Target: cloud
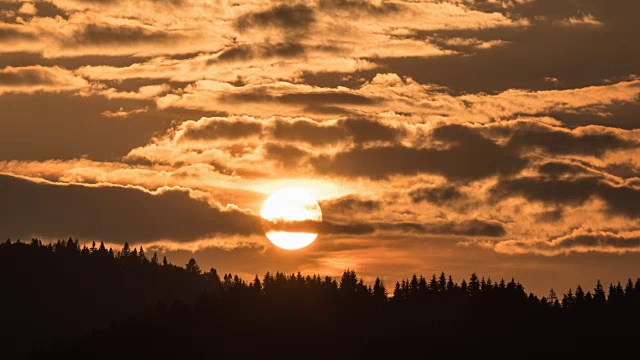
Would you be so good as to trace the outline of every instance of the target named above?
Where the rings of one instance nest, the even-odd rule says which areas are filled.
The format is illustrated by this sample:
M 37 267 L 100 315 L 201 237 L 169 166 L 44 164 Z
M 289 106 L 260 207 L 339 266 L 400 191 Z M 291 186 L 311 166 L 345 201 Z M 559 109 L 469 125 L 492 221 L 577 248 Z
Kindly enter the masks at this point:
M 573 175 L 584 173 L 585 169 L 578 165 L 560 162 L 555 162 L 551 161 L 539 166 L 538 171 L 542 174 L 547 175 L 553 177 L 558 177 L 566 174 Z
M 347 118 L 335 121 L 319 122 L 303 119 L 291 121 L 292 120 L 276 120 L 272 132 L 273 136 L 277 139 L 291 141 L 300 141 L 319 146 L 347 141 L 359 144 L 378 141 L 385 142 L 393 142 L 398 141 L 402 134 L 402 130 L 379 122 L 371 119 L 361 118 Z
M 511 254 L 534 254 L 548 256 L 567 255 L 571 253 L 585 253 L 590 252 L 611 253 L 640 252 L 640 233 L 636 231 L 619 233 L 607 231 L 598 231 L 578 229 L 567 235 L 547 240 L 532 240 L 530 241 L 510 240 L 499 242 L 495 244 L 495 251 L 500 253 Z
M 78 237 L 84 240 L 97 239 L 115 243 L 131 242 L 145 243 L 163 240 L 186 242 L 217 236 L 248 236 L 262 233 L 259 222 L 255 215 L 232 207 L 223 208 L 210 205 L 206 201 L 195 198 L 186 189 L 166 188 L 151 192 L 140 188 L 110 185 L 87 185 L 54 183 L 4 175 L 0 175 L 0 195 L 9 205 L 0 210 L 0 220 L 5 238 L 40 236 L 50 238 Z
M 256 27 L 274 27 L 284 29 L 307 29 L 316 21 L 314 9 L 304 4 L 289 5 L 281 4 L 262 11 L 252 12 L 242 15 L 236 19 L 235 26 L 240 30 Z
M 212 118 L 206 119 L 204 118 L 199 121 L 187 121 L 180 126 L 180 134 L 177 138 L 177 141 L 183 140 L 210 140 L 222 138 L 223 139 L 234 139 L 256 135 L 260 134 L 262 130 L 262 124 L 249 118 L 235 117 L 230 119 L 224 118 Z
M 120 159 L 134 148 L 148 144 L 152 135 L 165 133 L 172 122 L 203 117 L 205 113 L 197 111 L 170 109 L 159 111 L 152 101 L 131 99 L 110 99 L 100 96 L 80 96 L 61 90 L 66 87 L 55 84 L 24 85 L 7 86 L 0 83 L 0 87 L 9 90 L 0 97 L 0 107 L 3 111 L 3 117 L 13 121 L 0 121 L 0 160 L 27 160 L 72 159 L 86 157 L 102 161 Z M 128 117 L 109 118 L 102 114 L 108 111 L 117 111 L 121 108 L 126 109 L 140 109 L 149 106 L 148 112 L 130 113 Z M 62 71 L 62 80 L 67 78 L 69 71 Z M 75 79 L 69 82 L 75 88 Z M 45 81 L 52 82 L 50 78 L 45 77 Z M 44 90 L 27 94 L 38 89 Z M 59 77 L 53 76 L 54 82 Z M 213 115 L 207 111 L 208 116 Z
M 380 101 L 380 99 L 374 99 L 362 95 L 339 91 L 321 92 L 295 93 L 291 93 L 280 95 L 272 95 L 264 91 L 258 90 L 259 91 L 242 92 L 220 95 L 220 99 L 224 101 L 237 102 L 253 102 L 257 103 L 264 102 L 269 102 L 287 104 L 305 104 L 309 110 L 315 105 L 333 104 L 342 105 L 373 105 Z
M 607 206 L 607 214 L 625 216 L 629 218 L 634 218 L 640 215 L 640 189 L 630 185 L 614 185 L 598 177 L 591 176 L 572 179 L 562 179 L 543 177 L 526 177 L 511 179 L 501 179 L 489 192 L 494 201 L 498 201 L 512 197 L 523 197 L 528 200 L 557 205 L 566 205 L 575 206 L 582 205 L 593 197 L 601 198 Z
M 364 199 L 356 195 L 349 195 L 342 197 L 329 200 L 321 201 L 320 205 L 326 217 L 332 217 L 338 215 L 357 217 L 360 214 L 380 210 L 382 205 L 380 201 L 369 199 Z
M 524 148 L 530 148 L 543 150 L 548 153 L 563 155 L 580 155 L 601 156 L 610 151 L 638 147 L 640 144 L 638 141 L 634 141 L 621 138 L 614 130 L 606 129 L 602 128 L 597 130 L 594 128 L 590 134 L 588 128 L 575 131 L 568 131 L 564 129 L 541 126 L 526 126 L 526 128 L 515 128 L 506 147 L 512 147 L 517 149 Z
M 378 223 L 376 226 L 382 230 L 393 231 L 398 231 L 402 233 L 433 234 L 465 236 L 500 237 L 505 235 L 506 231 L 502 224 L 494 221 L 472 219 L 458 222 L 452 221 L 445 221 L 434 223 L 424 223 L 424 224 L 412 222 L 394 223 Z
M 0 43 L 4 42 L 32 40 L 36 39 L 35 35 L 29 32 L 27 32 L 22 29 L 18 27 L 10 26 L 4 26 L 0 22 Z
M 453 202 L 465 199 L 466 195 L 457 187 L 449 185 L 442 185 L 444 186 L 430 187 L 431 188 L 423 187 L 414 189 L 410 191 L 409 195 L 414 203 L 418 203 L 424 201 L 438 205 L 447 205 Z
M 17 67 L 6 67 L 0 70 L 0 95 L 4 93 L 31 93 L 41 91 L 53 92 L 74 91 L 90 88 L 89 82 L 81 77 L 77 76 L 72 72 L 58 67 L 46 67 L 35 65 L 37 66 Z
M 304 55 L 308 52 L 308 47 L 302 43 L 294 42 L 279 42 L 277 43 L 272 43 L 262 44 L 258 46 L 245 44 L 231 47 L 221 52 L 216 59 L 211 59 L 209 64 L 228 61 L 245 61 L 255 59 L 255 58 L 264 59 L 275 57 L 290 58 L 299 57 Z
M 302 159 L 304 159 L 308 154 L 307 152 L 293 145 L 274 143 L 267 143 L 262 146 L 265 152 L 265 158 L 268 160 L 274 161 L 286 168 L 293 168 L 297 167 Z
M 455 125 L 448 125 L 434 129 L 431 136 L 434 140 L 446 143 L 448 147 L 443 149 L 435 147 L 425 148 L 416 148 L 399 145 L 363 148 L 359 147 L 330 156 L 319 156 L 310 160 L 312 164 L 318 172 L 351 177 L 368 177 L 376 179 L 384 178 L 393 175 L 416 175 L 422 173 L 428 173 L 441 175 L 449 179 L 470 181 L 484 178 L 495 175 L 513 174 L 523 169 L 527 161 L 508 149 L 481 135 L 470 127 Z
M 318 7 L 323 10 L 335 11 L 335 10 L 347 12 L 350 14 L 362 15 L 363 14 L 379 15 L 380 16 L 398 12 L 402 10 L 403 6 L 397 3 L 383 1 L 377 4 L 366 0 L 318 0 Z
M 475 38 L 481 41 L 502 40 L 509 45 L 494 47 L 487 51 L 463 52 L 443 58 L 404 57 L 385 61 L 388 70 L 403 75 L 410 76 L 421 82 L 433 82 L 446 86 L 456 93 L 484 92 L 493 93 L 511 89 L 528 89 L 535 90 L 561 88 L 566 89 L 604 83 L 608 79 L 613 79 L 639 73 L 638 46 L 634 41 L 638 26 L 634 11 L 640 10 L 637 3 L 631 0 L 623 1 L 615 8 L 608 6 L 606 0 L 575 1 L 570 0 L 500 1 L 470 1 L 459 2 L 471 9 L 494 14 L 500 14 L 524 26 L 491 27 L 472 29 L 455 29 L 438 31 L 435 36 L 445 39 L 454 38 Z M 408 37 L 434 36 L 434 32 L 419 31 Z M 544 80 L 551 77 L 561 80 L 559 84 L 548 83 Z M 583 66 L 572 66 L 578 62 Z
M 430 223 L 402 222 L 386 222 L 382 221 L 374 222 L 359 222 L 352 219 L 348 222 L 340 223 L 324 219 L 322 222 L 314 221 L 286 221 L 266 222 L 266 226 L 271 231 L 307 232 L 318 233 L 325 235 L 370 235 L 376 233 L 393 233 L 402 235 L 413 234 L 432 234 L 453 236 L 503 237 L 507 232 L 499 222 L 474 219 L 459 221 L 445 221 Z
M 103 45 L 107 44 L 134 43 L 139 43 L 143 42 L 156 43 L 163 42 L 170 39 L 170 35 L 165 31 L 137 26 L 117 26 L 102 24 L 88 24 L 83 28 L 78 30 L 72 38 L 74 43 L 82 44 Z

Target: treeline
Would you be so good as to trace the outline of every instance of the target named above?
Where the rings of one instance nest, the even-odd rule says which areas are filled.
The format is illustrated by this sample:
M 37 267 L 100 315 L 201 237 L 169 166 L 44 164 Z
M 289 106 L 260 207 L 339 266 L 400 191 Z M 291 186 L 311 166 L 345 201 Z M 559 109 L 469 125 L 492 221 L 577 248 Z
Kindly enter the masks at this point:
M 303 355 L 309 357 L 355 358 L 362 356 L 398 355 L 414 349 L 413 343 L 426 343 L 432 356 L 456 358 L 465 354 L 493 354 L 495 342 L 499 342 L 503 352 L 526 348 L 534 357 L 550 350 L 581 355 L 589 341 L 611 346 L 621 338 L 638 335 L 635 326 L 640 318 L 640 280 L 609 285 L 606 291 L 600 282 L 585 292 L 580 285 L 559 297 L 552 289 L 546 297 L 528 293 L 519 282 L 480 278 L 474 274 L 458 283 L 443 273 L 426 278 L 414 275 L 396 283 L 388 290 L 379 278 L 367 285 L 353 270 L 347 270 L 337 280 L 329 276 L 273 273 L 247 280 L 232 274 L 218 275 L 214 267 L 204 272 L 193 258 L 184 267 L 174 265 L 154 254 L 148 257 L 143 248 L 130 248 L 127 243 L 118 252 L 96 243 L 81 247 L 76 239 L 49 244 L 34 239 L 29 243 L 8 241 L 0 245 L 0 322 L 6 335 L 2 338 L 4 354 L 49 357 L 53 355 L 74 356 L 78 351 L 93 358 L 114 358 L 126 353 L 132 356 L 143 350 L 140 344 L 159 344 L 143 348 L 146 356 L 233 355 L 240 357 L 270 357 L 271 353 L 315 351 Z

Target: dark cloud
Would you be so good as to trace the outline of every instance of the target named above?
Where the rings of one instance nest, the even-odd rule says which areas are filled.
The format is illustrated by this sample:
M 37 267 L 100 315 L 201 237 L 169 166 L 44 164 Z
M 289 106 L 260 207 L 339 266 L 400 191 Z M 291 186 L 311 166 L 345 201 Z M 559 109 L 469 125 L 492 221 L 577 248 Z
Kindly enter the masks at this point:
M 354 222 L 346 223 L 339 223 L 325 220 L 321 221 L 308 220 L 302 221 L 270 221 L 262 220 L 263 228 L 267 231 L 301 232 L 317 233 L 323 235 L 364 235 L 373 233 L 375 230 L 371 224 Z
M 439 234 L 446 235 L 469 236 L 500 237 L 505 235 L 506 231 L 501 223 L 490 221 L 473 219 L 459 222 L 451 222 L 453 221 L 424 224 L 410 222 L 398 223 L 378 223 L 377 227 L 383 230 L 397 231 L 410 233 L 425 234 Z
M 566 237 L 552 244 L 554 248 L 567 249 L 584 246 L 585 247 L 611 247 L 620 249 L 631 248 L 640 248 L 640 236 L 630 237 L 625 237 L 613 234 L 586 234 L 580 235 Z
M 151 3 L 156 3 L 162 5 L 178 6 L 183 4 L 185 0 L 147 0 Z M 125 1 L 123 0 L 79 0 L 79 1 L 87 3 L 98 4 L 114 4 Z
M 208 64 L 213 64 L 218 62 L 237 61 L 246 61 L 254 59 L 285 58 L 298 58 L 306 56 L 307 53 L 311 51 L 326 53 L 336 53 L 341 51 L 342 49 L 336 46 L 326 45 L 309 45 L 294 41 L 285 41 L 283 42 L 256 44 L 248 44 L 236 45 L 226 49 L 221 52 L 216 59 L 209 60 Z
M 32 68 L 30 69 L 20 69 L 20 71 L 12 72 L 0 72 L 0 84 L 7 86 L 36 85 L 53 85 L 57 83 L 56 78 L 56 74 L 43 68 Z
M 551 256 L 564 253 L 581 252 L 601 252 L 620 253 L 640 250 L 640 236 L 632 234 L 622 234 L 610 232 L 587 232 L 577 231 L 572 234 L 547 241 L 525 241 L 511 240 L 499 243 L 495 246 L 497 251 L 507 253 L 534 253 Z
M 409 195 L 414 203 L 427 202 L 439 205 L 446 205 L 456 201 L 466 199 L 467 196 L 456 187 L 449 185 L 442 185 L 444 186 L 430 187 L 423 187 L 412 190 Z
M 268 143 L 263 145 L 263 147 L 266 153 L 266 158 L 275 161 L 280 164 L 285 168 L 289 168 L 297 166 L 303 158 L 304 158 L 308 155 L 306 151 L 302 150 L 295 146 L 287 144 L 272 143 Z
M 597 125 L 609 127 L 614 127 L 629 130 L 640 128 L 640 124 L 637 119 L 640 118 L 640 101 L 626 102 L 616 101 L 605 106 L 578 108 L 573 108 L 568 111 L 553 111 L 546 114 L 536 114 L 539 115 L 547 115 L 560 121 L 569 128 L 575 128 L 588 125 Z
M 336 215 L 341 215 L 356 216 L 362 213 L 367 213 L 381 208 L 381 202 L 376 200 L 366 199 L 361 198 L 355 195 L 346 196 L 320 202 L 320 205 L 327 218 Z
M 434 129 L 432 136 L 434 140 L 447 144 L 446 148 L 413 148 L 400 145 L 373 147 L 366 148 L 358 147 L 339 153 L 332 157 L 328 156 L 321 156 L 311 159 L 311 163 L 319 173 L 356 177 L 384 178 L 393 175 L 415 175 L 421 173 L 429 173 L 442 175 L 450 179 L 470 181 L 484 178 L 495 175 L 504 175 L 517 173 L 526 165 L 527 161 L 492 140 L 482 136 L 472 128 L 458 125 L 448 125 Z
M 69 16 L 64 10 L 60 9 L 57 5 L 52 2 L 46 1 L 39 1 L 35 2 L 36 14 L 38 17 L 46 17 L 55 18 L 59 16 L 64 19 L 67 20 Z
M 352 223 L 344 224 L 336 223 L 329 221 L 324 220 L 321 225 L 320 232 L 322 234 L 331 234 L 338 235 L 336 234 L 353 235 L 363 235 L 372 234 L 375 230 L 371 224 L 367 223 Z
M 607 164 L 604 170 L 608 173 L 625 179 L 630 178 L 640 178 L 640 168 L 630 161 L 619 163 L 613 163 Z
M 306 142 L 313 145 L 320 145 L 333 144 L 343 141 L 348 141 L 360 144 L 373 141 L 394 142 L 399 139 L 403 132 L 399 129 L 383 124 L 374 120 L 362 118 L 339 119 L 336 123 L 328 125 L 309 120 L 283 121 L 285 120 L 276 121 L 273 131 L 273 137 L 281 140 Z
M 634 142 L 623 139 L 611 133 L 604 132 L 600 133 L 582 134 L 576 134 L 572 132 L 557 130 L 546 127 L 530 127 L 526 129 L 516 129 L 509 141 L 507 145 L 508 148 L 522 149 L 530 148 L 535 149 L 539 149 L 551 154 L 564 155 L 584 155 L 601 156 L 609 151 L 632 148 L 638 146 L 638 142 Z
M 25 32 L 20 30 L 16 28 L 6 27 L 0 27 L 0 42 L 6 41 L 21 40 L 35 40 L 36 36 L 30 33 Z
M 612 128 L 599 127 L 583 128 L 569 131 L 565 128 L 543 124 L 538 122 L 517 120 L 497 125 L 493 125 L 475 128 L 474 130 L 487 136 L 506 142 L 505 148 L 512 152 L 525 154 L 533 151 L 542 151 L 552 155 L 582 155 L 601 156 L 610 151 L 629 149 L 640 146 L 640 142 L 624 138 L 625 131 Z
M 18 2 L 8 1 L 2 1 L 0 4 L 0 24 L 4 23 L 13 24 L 17 23 L 17 18 L 20 17 L 27 20 L 33 17 L 30 15 L 17 13 L 23 3 Z M 2 30 L 0 27 L 0 40 L 3 40 L 2 34 Z
M 78 32 L 73 37 L 73 42 L 83 44 L 98 44 L 102 45 L 109 44 L 116 44 L 139 43 L 147 42 L 152 43 L 165 41 L 171 38 L 170 34 L 164 31 L 153 31 L 140 27 L 88 24 L 85 28 Z
M 586 169 L 580 165 L 567 163 L 550 161 L 540 166 L 538 170 L 541 174 L 554 177 L 557 177 L 565 175 L 575 175 L 587 173 Z
M 321 105 L 328 104 L 353 105 L 372 105 L 380 103 L 383 99 L 372 98 L 361 95 L 338 91 L 333 92 L 303 93 L 286 94 L 277 97 L 278 101 L 289 104 L 317 104 Z
M 311 51 L 326 53 L 336 53 L 343 50 L 336 46 L 328 46 L 308 45 L 303 43 L 292 41 L 260 44 L 259 45 L 253 44 L 251 45 L 247 44 L 234 46 L 222 51 L 216 59 L 212 59 L 207 62 L 213 64 L 218 62 L 235 61 L 246 61 L 254 59 L 285 58 L 297 58 L 304 57 Z
M 306 112 L 326 113 L 328 109 L 337 110 L 337 114 L 346 111 L 342 109 L 333 107 L 331 105 L 374 105 L 382 102 L 384 99 L 377 98 L 373 98 L 347 92 L 339 91 L 327 92 L 295 93 L 279 95 L 272 95 L 267 90 L 262 90 L 249 91 L 237 93 L 222 94 L 218 95 L 221 101 L 240 103 L 268 103 L 266 102 L 294 105 L 303 105 Z M 336 113 L 336 111 L 330 111 L 330 113 Z
M 398 12 L 402 10 L 402 5 L 395 3 L 383 1 L 378 4 L 373 3 L 367 0 L 318 0 L 318 7 L 323 10 L 336 10 L 345 11 L 356 15 L 360 14 L 385 15 Z
M 309 6 L 302 4 L 291 5 L 281 4 L 264 11 L 254 12 L 245 14 L 236 19 L 235 25 L 239 30 L 243 30 L 254 27 L 272 27 L 287 30 L 307 30 L 315 21 L 315 11 Z
M 293 121 L 277 120 L 272 131 L 273 135 L 276 139 L 290 141 L 302 141 L 314 145 L 334 144 L 343 140 L 345 135 L 343 129 L 336 126 L 326 126 L 311 120 L 297 120 Z
M 564 211 L 562 207 L 557 207 L 557 208 L 550 210 L 545 211 L 535 214 L 535 218 L 536 222 L 547 223 L 552 223 L 560 221 L 563 217 Z
M 308 50 L 307 46 L 301 43 L 293 42 L 278 42 L 280 43 L 256 45 L 240 45 L 224 50 L 215 60 L 211 60 L 210 63 L 213 63 L 217 61 L 244 61 L 256 58 L 262 59 L 276 57 L 289 58 L 303 56 Z
M 7 66 L 20 67 L 39 65 L 48 67 L 57 66 L 70 70 L 74 70 L 84 66 L 106 66 L 125 67 L 150 60 L 150 57 L 122 56 L 98 55 L 91 55 L 44 58 L 42 54 L 29 52 L 0 52 L 0 69 Z M 0 41 L 2 38 L 2 28 L 0 28 Z
M 372 141 L 376 141 L 395 142 L 403 133 L 403 131 L 393 127 L 383 124 L 379 122 L 362 118 L 353 118 L 349 119 L 341 120 L 338 124 L 339 127 L 343 127 L 347 133 L 351 136 L 354 142 L 361 143 Z
M 83 97 L 67 94 L 39 93 L 30 95 L 26 94 L 3 94 L 0 98 L 0 106 L 2 117 L 12 121 L 0 121 L 0 160 L 31 160 L 72 159 L 84 156 L 96 160 L 114 160 L 126 155 L 132 149 L 147 144 L 153 136 L 163 134 L 172 123 L 207 116 L 220 116 L 210 112 L 170 109 L 158 110 L 153 101 L 114 99 L 110 100 L 99 96 Z M 124 118 L 113 118 L 107 119 L 101 114 L 107 111 L 116 111 L 120 108 L 129 109 L 138 109 L 148 107 L 149 111 Z
M 499 12 L 516 20 L 526 19 L 530 26 L 500 27 L 494 28 L 435 31 L 419 31 L 409 37 L 421 40 L 439 38 L 446 40 L 454 38 L 477 39 L 481 41 L 502 40 L 506 45 L 470 52 L 465 52 L 445 57 L 373 59 L 389 71 L 402 75 L 410 76 L 421 83 L 434 83 L 446 86 L 454 93 L 479 92 L 494 93 L 514 88 L 538 90 L 543 89 L 566 89 L 606 83 L 606 79 L 613 79 L 640 73 L 640 43 L 635 40 L 640 27 L 636 14 L 640 12 L 640 3 L 634 0 L 622 0 L 612 7 L 609 0 L 586 0 L 582 1 L 566 0 L 536 0 L 516 3 L 511 1 L 512 6 L 503 7 L 504 2 L 470 1 L 479 10 L 489 12 Z M 568 18 L 582 19 L 585 15 L 591 15 L 603 23 L 599 26 L 584 24 L 569 24 Z M 560 81 L 552 83 L 545 81 L 550 76 Z
M 256 216 L 233 210 L 224 210 L 213 207 L 204 201 L 191 198 L 188 192 L 181 190 L 169 190 L 157 195 L 151 194 L 138 189 L 110 186 L 95 187 L 41 183 L 10 176 L 0 175 L 0 196 L 9 206 L 3 206 L 0 212 L 0 224 L 5 238 L 26 238 L 33 235 L 54 238 L 71 236 L 86 239 L 98 239 L 111 242 L 122 243 L 126 241 L 140 243 L 167 239 L 179 241 L 189 241 L 220 234 L 231 235 L 251 235 L 261 233 L 261 228 Z
M 190 140 L 203 140 L 223 138 L 226 139 L 235 139 L 260 134 L 262 130 L 262 126 L 259 122 L 238 120 L 230 121 L 224 120 L 212 119 L 196 126 L 191 126 L 184 129 L 183 138 Z
M 593 197 L 598 197 L 606 203 L 608 212 L 613 215 L 620 215 L 632 218 L 640 216 L 640 189 L 628 186 L 618 186 L 612 185 L 597 177 L 586 177 L 570 180 L 542 177 L 527 177 L 515 179 L 502 179 L 489 191 L 495 201 L 511 197 L 523 197 L 528 200 L 541 202 L 558 206 L 565 205 L 581 205 Z

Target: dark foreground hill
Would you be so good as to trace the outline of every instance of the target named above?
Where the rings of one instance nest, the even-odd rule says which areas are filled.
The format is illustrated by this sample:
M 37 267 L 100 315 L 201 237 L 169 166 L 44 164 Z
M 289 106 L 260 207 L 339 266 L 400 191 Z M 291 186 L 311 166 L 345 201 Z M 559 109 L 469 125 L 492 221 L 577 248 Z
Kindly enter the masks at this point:
M 214 268 L 204 273 L 193 259 L 183 268 L 159 261 L 155 255 L 149 261 L 141 248 L 131 250 L 127 245 L 117 254 L 101 245 L 81 249 L 72 239 L 48 246 L 34 239 L 30 244 L 8 242 L 0 245 L 0 322 L 1 326 L 0 357 L 137 359 L 166 358 L 185 359 L 193 357 L 226 358 L 401 358 L 459 358 L 480 357 L 520 359 L 593 357 L 598 355 L 608 358 L 629 354 L 630 358 L 637 358 L 636 342 L 640 320 L 640 281 L 611 285 L 606 291 L 599 283 L 586 293 L 580 286 L 557 299 L 553 292 L 545 298 L 526 293 L 522 285 L 513 280 L 496 282 L 473 275 L 459 284 L 443 274 L 427 279 L 415 276 L 396 284 L 389 297 L 382 281 L 367 285 L 348 269 L 339 280 L 313 275 L 270 273 L 247 282 L 230 274 L 219 277 Z

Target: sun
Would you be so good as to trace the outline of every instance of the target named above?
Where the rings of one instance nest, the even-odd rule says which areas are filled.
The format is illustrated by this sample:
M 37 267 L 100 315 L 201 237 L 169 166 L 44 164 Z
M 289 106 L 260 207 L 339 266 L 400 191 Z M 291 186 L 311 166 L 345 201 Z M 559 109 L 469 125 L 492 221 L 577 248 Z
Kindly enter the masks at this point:
M 265 227 L 265 233 L 267 237 L 274 245 L 287 250 L 296 250 L 307 246 L 314 242 L 318 235 L 318 227 L 322 220 L 322 213 L 319 205 L 317 201 L 307 189 L 299 187 L 287 187 L 276 191 L 270 195 L 264 203 L 261 209 L 260 214 L 264 221 Z

